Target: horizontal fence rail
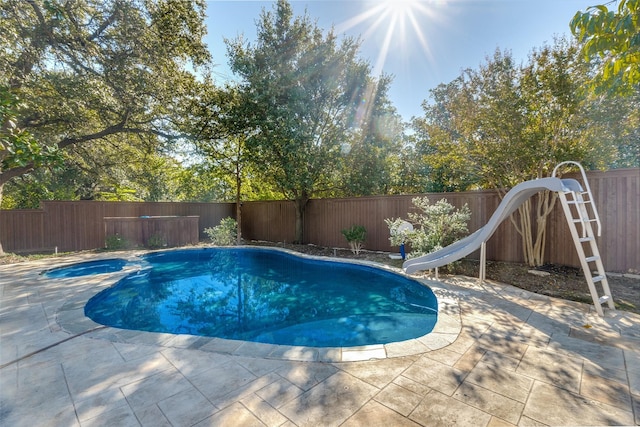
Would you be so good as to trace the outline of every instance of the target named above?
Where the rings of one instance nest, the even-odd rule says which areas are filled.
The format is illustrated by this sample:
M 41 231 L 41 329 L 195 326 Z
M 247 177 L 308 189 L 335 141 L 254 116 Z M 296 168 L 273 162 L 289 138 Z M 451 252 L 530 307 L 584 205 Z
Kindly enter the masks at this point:
M 235 216 L 235 203 L 107 202 L 85 201 L 44 201 L 39 210 L 0 210 L 0 241 L 7 252 L 71 251 L 101 248 L 105 246 L 105 218 L 114 217 L 175 216 L 197 216 L 199 220 L 199 240 L 205 239 L 204 229 L 218 225 L 221 219 Z M 468 232 L 473 232 L 486 224 L 500 202 L 497 191 L 473 191 L 457 193 L 433 193 L 417 195 L 383 196 L 342 199 L 315 199 L 308 202 L 304 218 L 304 242 L 329 247 L 349 247 L 340 231 L 353 225 L 362 225 L 368 230 L 364 248 L 369 250 L 398 251 L 390 246 L 388 226 L 383 221 L 387 218 L 406 218 L 415 197 L 427 197 L 433 203 L 443 198 L 458 208 L 467 204 L 471 212 Z M 640 168 L 587 173 L 596 205 L 601 217 L 603 230 L 598 242 L 606 270 L 614 272 L 640 272 Z M 258 201 L 242 203 L 242 234 L 245 239 L 289 243 L 294 241 L 295 205 L 289 201 Z M 548 262 L 559 265 L 580 266 L 561 207 L 558 202 L 548 219 L 545 252 Z M 507 219 L 487 243 L 487 259 L 498 261 L 523 262 L 522 242 L 513 225 Z M 565 175 L 578 179 L 577 175 Z M 478 258 L 477 252 L 471 256 Z

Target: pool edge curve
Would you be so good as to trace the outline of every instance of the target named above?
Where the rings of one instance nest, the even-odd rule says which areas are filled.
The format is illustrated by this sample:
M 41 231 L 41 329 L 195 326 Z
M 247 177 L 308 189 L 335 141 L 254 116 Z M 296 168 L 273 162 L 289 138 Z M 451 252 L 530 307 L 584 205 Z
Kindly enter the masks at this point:
M 408 356 L 430 352 L 451 345 L 458 337 L 461 330 L 460 312 L 457 299 L 453 298 L 444 283 L 408 276 L 429 286 L 436 296 L 438 303 L 438 319 L 432 331 L 422 336 L 404 341 L 355 347 L 311 347 L 269 344 L 220 338 L 181 334 L 149 332 L 116 328 L 102 325 L 85 316 L 84 305 L 92 296 L 113 285 L 132 271 L 127 268 L 113 274 L 108 278 L 86 276 L 82 278 L 87 290 L 74 293 L 56 313 L 56 321 L 63 330 L 73 335 L 83 333 L 85 337 L 108 340 L 113 342 L 155 345 L 170 348 L 184 348 L 236 356 L 306 362 L 351 362 Z M 304 254 L 284 248 L 259 246 L 267 249 L 284 252 L 304 258 L 365 265 L 400 274 L 406 275 L 399 269 L 370 261 L 317 256 Z M 130 257 L 132 259 L 145 254 L 159 251 L 141 251 Z M 42 280 L 61 280 L 44 278 Z

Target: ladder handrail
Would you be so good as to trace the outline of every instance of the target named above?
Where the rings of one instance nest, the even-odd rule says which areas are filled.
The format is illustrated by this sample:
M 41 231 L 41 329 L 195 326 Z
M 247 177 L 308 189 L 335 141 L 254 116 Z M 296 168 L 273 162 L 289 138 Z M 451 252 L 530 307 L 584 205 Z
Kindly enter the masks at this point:
M 590 186 L 587 179 L 585 171 L 581 164 L 575 161 L 564 161 L 556 165 L 552 173 L 552 177 L 556 177 L 556 172 L 561 166 L 570 164 L 578 167 L 581 173 L 585 189 L 590 201 L 597 225 L 598 229 L 597 236 L 601 236 L 602 225 L 600 219 L 593 197 Z

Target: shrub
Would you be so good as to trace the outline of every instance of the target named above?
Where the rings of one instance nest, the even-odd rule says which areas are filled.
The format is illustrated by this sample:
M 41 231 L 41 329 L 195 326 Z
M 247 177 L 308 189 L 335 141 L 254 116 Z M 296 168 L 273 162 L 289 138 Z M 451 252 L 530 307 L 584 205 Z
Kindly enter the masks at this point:
M 468 233 L 468 229 L 467 224 L 471 216 L 470 210 L 466 204 L 458 210 L 445 199 L 440 200 L 434 204 L 430 204 L 427 197 L 417 197 L 412 200 L 412 204 L 422 212 L 408 214 L 410 220 L 420 227 L 411 234 L 412 256 L 418 256 L 422 254 L 429 253 L 452 244 Z
M 362 248 L 363 243 L 366 238 L 366 227 L 359 225 L 354 225 L 347 229 L 343 229 L 341 232 L 348 242 L 350 246 L 352 253 L 359 254 Z
M 113 235 L 106 236 L 105 241 L 105 248 L 109 250 L 120 250 L 127 249 L 132 246 L 129 241 L 123 237 L 117 234 Z
M 163 234 L 158 233 L 154 233 L 149 237 L 147 241 L 146 246 L 151 249 L 156 249 L 160 248 L 168 246 L 167 245 L 167 241 Z
M 458 210 L 445 199 L 440 200 L 431 205 L 427 197 L 417 197 L 412 200 L 413 205 L 421 212 L 412 212 L 408 214 L 409 220 L 414 226 L 414 230 L 401 233 L 395 232 L 402 221 L 401 219 L 389 219 L 385 220 L 391 231 L 390 242 L 395 245 L 400 245 L 404 240 L 411 245 L 412 251 L 409 257 L 414 257 L 429 253 L 447 246 L 455 242 L 468 233 L 467 224 L 471 216 L 471 212 L 466 204 Z
M 235 245 L 237 238 L 237 222 L 232 217 L 228 217 L 221 220 L 219 225 L 217 226 L 204 229 L 204 233 L 210 238 L 213 244 L 221 246 L 226 246 Z
M 386 223 L 389 229 L 390 235 L 389 239 L 392 246 L 400 246 L 408 241 L 409 234 L 414 230 L 412 229 L 407 229 L 405 225 L 408 222 L 400 218 L 396 218 L 394 219 L 385 219 L 385 223 Z

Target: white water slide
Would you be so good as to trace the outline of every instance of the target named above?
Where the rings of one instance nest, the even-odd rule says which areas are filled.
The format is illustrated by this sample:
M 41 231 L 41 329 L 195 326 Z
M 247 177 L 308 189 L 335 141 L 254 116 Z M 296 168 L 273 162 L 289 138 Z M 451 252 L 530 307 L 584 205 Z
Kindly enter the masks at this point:
M 480 281 L 485 279 L 486 243 L 501 223 L 511 215 L 522 204 L 536 193 L 546 190 L 557 192 L 560 199 L 596 310 L 603 317 L 602 304 L 607 303 L 610 309 L 615 309 L 605 272 L 596 243 L 596 235 L 591 224 L 597 224 L 597 236 L 601 231 L 601 225 L 584 169 L 579 163 L 570 161 L 561 163 L 554 169 L 553 177 L 532 180 L 518 184 L 507 193 L 485 226 L 466 237 L 442 249 L 404 262 L 402 267 L 406 273 L 433 269 L 450 263 L 466 256 L 480 248 Z M 576 179 L 561 179 L 554 176 L 558 168 L 566 165 L 577 166 L 581 172 L 585 190 Z M 595 287 L 595 283 L 601 283 L 603 292 L 601 296 Z M 578 231 L 578 224 L 582 225 Z
M 522 204 L 536 193 L 546 190 L 559 192 L 564 191 L 581 191 L 581 185 L 574 179 L 562 179 L 551 177 L 523 182 L 512 188 L 505 196 L 485 226 L 482 227 L 470 235 L 442 249 L 404 262 L 403 268 L 407 274 L 422 270 L 427 270 L 439 267 L 465 257 L 481 247 L 493 234 L 501 223 L 511 215 Z

